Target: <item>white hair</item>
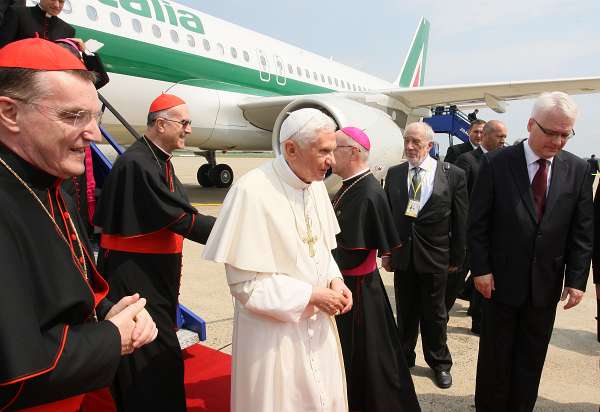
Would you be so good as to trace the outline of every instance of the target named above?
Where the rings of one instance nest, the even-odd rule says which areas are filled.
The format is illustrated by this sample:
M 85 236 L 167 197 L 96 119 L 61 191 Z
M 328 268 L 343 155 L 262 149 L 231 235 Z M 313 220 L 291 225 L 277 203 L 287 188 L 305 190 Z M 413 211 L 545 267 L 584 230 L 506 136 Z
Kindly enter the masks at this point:
M 433 130 L 430 125 L 424 122 L 415 122 L 408 124 L 405 128 L 405 133 L 411 129 L 417 128 L 421 130 L 420 131 L 424 132 L 424 137 L 425 137 L 427 141 L 433 141 L 435 136 L 435 134 Z
M 332 118 L 320 111 L 315 110 L 313 115 L 305 122 L 292 134 L 280 144 L 280 152 L 284 154 L 284 147 L 285 141 L 289 139 L 292 140 L 302 147 L 308 146 L 316 140 L 319 133 L 323 131 L 330 132 L 335 132 L 336 128 L 336 123 Z
M 535 118 L 542 113 L 548 112 L 553 110 L 557 110 L 573 120 L 578 116 L 578 109 L 577 105 L 569 95 L 563 92 L 557 91 L 549 92 L 543 93 L 535 100 L 531 116 Z

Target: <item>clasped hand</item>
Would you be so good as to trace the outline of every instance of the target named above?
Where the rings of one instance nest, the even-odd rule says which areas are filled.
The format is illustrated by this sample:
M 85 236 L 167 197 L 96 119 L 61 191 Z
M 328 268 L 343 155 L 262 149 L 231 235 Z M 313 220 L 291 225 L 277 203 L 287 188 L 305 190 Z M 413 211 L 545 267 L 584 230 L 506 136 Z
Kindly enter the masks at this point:
M 331 315 L 343 314 L 348 312 L 352 307 L 353 302 L 351 292 L 340 278 L 332 280 L 329 288 L 321 287 L 313 287 L 313 291 L 309 303 L 315 305 L 318 309 Z
M 110 309 L 105 319 L 111 322 L 118 328 L 121 339 L 121 355 L 131 354 L 135 350 L 153 341 L 157 338 L 158 330 L 154 322 L 144 307 L 146 303 L 146 299 L 142 298 L 137 293 L 133 295 L 124 297 Z

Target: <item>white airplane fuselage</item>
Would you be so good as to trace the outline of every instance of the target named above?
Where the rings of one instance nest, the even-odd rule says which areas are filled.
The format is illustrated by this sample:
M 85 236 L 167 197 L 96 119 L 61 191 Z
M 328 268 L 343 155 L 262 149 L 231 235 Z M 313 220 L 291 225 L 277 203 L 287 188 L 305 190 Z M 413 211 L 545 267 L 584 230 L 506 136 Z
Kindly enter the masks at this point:
M 143 0 L 134 1 L 122 0 L 67 0 L 61 17 L 76 28 L 78 36 L 85 40 L 92 38 L 105 44 L 99 52 L 110 75 L 110 83 L 100 91 L 138 131 L 144 131 L 149 103 L 161 93 L 167 90 L 180 96 L 188 103 L 193 124 L 193 130 L 185 145 L 211 150 L 272 150 L 271 131 L 256 127 L 245 119 L 239 104 L 249 98 L 283 95 L 302 95 L 337 92 L 350 93 L 392 87 L 392 83 L 377 78 L 301 49 L 171 1 Z M 119 123 L 108 114 L 104 120 L 105 125 L 123 141 L 132 140 L 120 127 L 110 127 Z

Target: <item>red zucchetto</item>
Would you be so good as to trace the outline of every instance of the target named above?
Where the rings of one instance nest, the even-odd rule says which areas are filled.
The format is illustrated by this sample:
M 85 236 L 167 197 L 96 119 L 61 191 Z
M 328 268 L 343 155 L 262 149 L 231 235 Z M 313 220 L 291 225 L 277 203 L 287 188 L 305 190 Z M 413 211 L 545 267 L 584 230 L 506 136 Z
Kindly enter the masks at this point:
M 86 70 L 84 64 L 71 53 L 55 43 L 39 38 L 30 38 L 10 43 L 0 49 L 0 67 L 5 68 L 17 68 L 48 71 Z
M 163 93 L 153 101 L 148 112 L 152 113 L 165 110 L 181 105 L 186 104 L 182 99 L 174 95 L 170 94 Z

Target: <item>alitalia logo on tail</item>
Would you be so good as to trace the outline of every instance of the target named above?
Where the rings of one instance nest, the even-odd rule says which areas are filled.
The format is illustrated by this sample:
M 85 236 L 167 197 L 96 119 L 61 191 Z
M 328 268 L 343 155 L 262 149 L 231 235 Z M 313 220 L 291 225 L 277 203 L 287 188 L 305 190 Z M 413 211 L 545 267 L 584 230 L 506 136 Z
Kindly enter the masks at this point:
M 394 83 L 401 87 L 418 87 L 424 85 L 424 78 L 427 56 L 430 23 L 423 17 L 414 36 L 408 53 L 403 64 L 400 74 Z
M 172 25 L 178 27 L 180 26 L 195 33 L 204 34 L 204 29 L 201 20 L 197 15 L 186 10 L 176 9 L 167 1 L 163 0 L 98 0 L 101 4 L 116 8 L 121 8 L 126 11 L 139 16 L 147 18 L 152 18 L 163 23 L 167 21 Z

